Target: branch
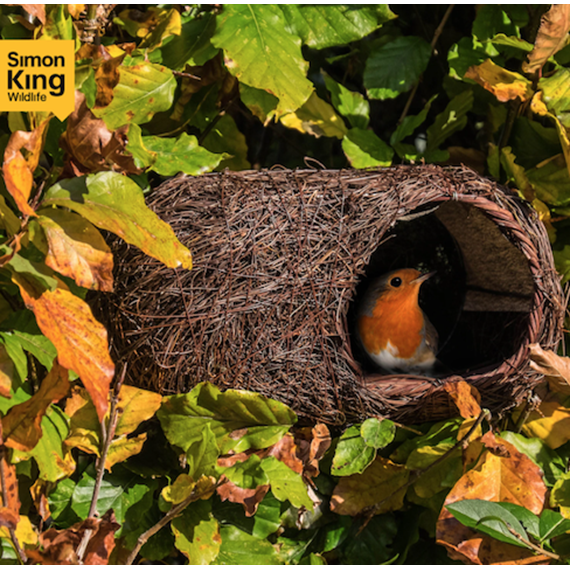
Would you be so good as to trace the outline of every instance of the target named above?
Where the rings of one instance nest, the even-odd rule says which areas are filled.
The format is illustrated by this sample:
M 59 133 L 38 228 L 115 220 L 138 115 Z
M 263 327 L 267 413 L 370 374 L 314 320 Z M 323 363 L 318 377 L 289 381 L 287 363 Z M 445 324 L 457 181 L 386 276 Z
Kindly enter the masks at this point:
M 141 535 L 140 535 L 134 548 L 125 562 L 126 565 L 132 565 L 142 547 L 152 536 L 158 532 L 171 521 L 175 518 L 180 515 L 183 510 L 192 502 L 196 501 L 209 494 L 218 487 L 219 482 L 213 487 L 196 495 L 192 492 L 185 500 L 171 508 L 165 516 L 152 527 Z
M 110 405 L 109 420 L 106 428 L 104 420 L 101 423 L 101 430 L 103 442 L 103 448 L 97 464 L 97 470 L 94 489 L 90 506 L 87 518 L 91 518 L 95 516 L 100 489 L 104 475 L 106 458 L 111 444 L 114 437 L 118 419 L 118 402 L 120 389 L 124 381 L 126 374 L 126 365 L 125 363 L 119 380 L 114 387 Z M 84 534 L 76 552 L 80 565 L 93 532 L 91 529 L 87 529 Z
M 431 43 L 431 53 L 433 53 L 436 44 L 453 9 L 455 5 L 451 4 L 446 11 L 439 25 L 436 29 Z M 406 116 L 419 86 L 420 81 L 418 80 L 415 84 L 413 89 L 409 96 L 403 111 L 397 124 L 401 124 Z
M 508 522 L 503 521 L 510 533 L 516 538 L 526 545 L 529 549 L 533 550 L 536 554 L 542 555 L 555 560 L 559 560 L 562 558 L 560 556 L 552 552 L 545 550 L 539 546 L 531 542 L 523 537 L 517 532 L 513 528 Z
M 462 439 L 460 440 L 444 454 L 424 469 L 417 471 L 413 477 L 409 478 L 407 482 L 399 487 L 388 497 L 366 509 L 366 518 L 359 530 L 359 533 L 363 531 L 380 507 L 387 502 L 392 499 L 393 496 L 417 482 L 424 474 L 447 459 L 453 453 L 467 442 L 471 436 L 480 425 L 485 418 L 490 422 L 491 414 L 486 408 L 482 410 L 476 421 Z

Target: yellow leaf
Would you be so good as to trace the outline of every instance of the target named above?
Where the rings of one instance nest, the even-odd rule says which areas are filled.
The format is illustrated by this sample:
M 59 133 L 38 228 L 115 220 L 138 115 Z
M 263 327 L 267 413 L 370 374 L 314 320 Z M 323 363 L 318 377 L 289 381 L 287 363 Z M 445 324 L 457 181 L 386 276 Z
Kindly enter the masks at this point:
M 14 376 L 14 364 L 12 360 L 9 356 L 4 345 L 0 344 L 0 395 L 6 398 L 11 398 L 11 392 L 12 380 Z
M 337 514 L 355 516 L 361 513 L 366 509 L 376 504 L 381 503 L 375 513 L 379 514 L 400 509 L 403 504 L 403 498 L 406 492 L 405 488 L 395 493 L 398 489 L 408 481 L 410 471 L 403 465 L 398 465 L 383 457 L 377 457 L 369 467 L 361 474 L 357 474 L 341 478 L 334 490 L 331 500 L 331 510 Z
M 99 455 L 100 439 L 100 425 L 96 410 L 86 390 L 80 386 L 73 386 L 71 397 L 67 398 L 65 412 L 70 419 L 69 434 L 64 443 L 70 449 L 76 447 L 88 453 Z
M 196 483 L 192 477 L 186 474 L 180 474 L 174 482 L 173 484 L 166 487 L 162 490 L 162 496 L 166 501 L 174 504 L 178 504 L 180 503 L 190 496 L 196 485 Z
M 301 132 L 310 134 L 318 138 L 321 136 L 335 137 L 341 140 L 348 131 L 342 119 L 335 111 L 331 105 L 319 98 L 314 91 L 307 101 L 301 108 L 294 112 L 283 115 L 280 120 L 286 127 L 295 129 Z
M 471 418 L 466 418 L 459 428 L 457 436 L 458 441 L 462 439 L 469 431 L 477 420 L 476 416 Z M 467 441 L 467 443 L 471 442 L 483 435 L 481 425 L 479 425 L 474 432 Z
M 68 7 L 68 11 L 72 18 L 77 20 L 80 16 L 82 12 L 86 9 L 86 5 L 84 4 L 68 4 L 67 7 Z
M 34 312 L 40 330 L 56 347 L 61 365 L 77 373 L 89 393 L 97 411 L 98 417 L 102 422 L 108 407 L 108 397 L 110 386 L 114 373 L 114 365 L 109 354 L 106 329 L 93 316 L 90 308 L 87 303 L 64 288 L 63 282 L 53 291 L 46 290 L 41 292 L 21 274 L 13 274 L 12 279 L 19 287 L 26 307 Z
M 31 523 L 30 519 L 26 516 L 21 515 L 15 530 L 15 534 L 21 546 L 29 548 L 33 548 L 37 546 L 38 542 L 38 535 Z M 11 540 L 10 531 L 5 527 L 0 527 L 0 537 L 6 539 Z
M 461 417 L 466 418 L 477 417 L 481 412 L 480 402 L 481 400 L 480 395 L 476 388 L 464 381 L 445 384 L 444 389 L 446 391 L 457 408 Z
M 115 432 L 117 436 L 131 433 L 138 427 L 140 423 L 152 417 L 159 408 L 163 399 L 160 394 L 127 385 L 123 385 L 120 390 L 118 403 L 119 413 L 119 418 Z
M 523 433 L 528 437 L 541 439 L 546 445 L 555 450 L 570 440 L 570 410 L 561 404 L 562 395 L 553 394 L 542 402 L 537 410 L 531 412 L 522 428 Z
M 57 209 L 45 209 L 38 213 L 38 223 L 43 229 L 48 246 L 48 250 L 45 261 L 46 265 L 61 274 L 71 278 L 81 287 L 104 291 L 113 291 L 113 255 L 100 233 L 91 223 L 75 213 Z
M 488 58 L 486 61 L 479 65 L 470 67 L 465 74 L 465 78 L 474 80 L 487 90 L 494 94 L 500 102 L 504 102 L 518 98 L 524 101 L 531 98 L 533 93 L 531 86 L 531 82 L 521 75 L 517 73 L 509 71 L 497 65 Z
M 2 420 L 2 428 L 4 436 L 4 445 L 22 451 L 30 451 L 36 446 L 42 435 L 41 420 L 52 402 L 56 402 L 66 396 L 69 388 L 68 370 L 59 365 L 56 359 L 51 370 L 42 382 L 39 390 L 28 400 L 11 408 L 6 416 Z
M 126 435 L 114 440 L 113 440 L 109 448 L 105 462 L 105 469 L 111 470 L 114 465 L 124 461 L 130 457 L 139 454 L 147 437 L 147 433 L 143 433 L 128 439 Z

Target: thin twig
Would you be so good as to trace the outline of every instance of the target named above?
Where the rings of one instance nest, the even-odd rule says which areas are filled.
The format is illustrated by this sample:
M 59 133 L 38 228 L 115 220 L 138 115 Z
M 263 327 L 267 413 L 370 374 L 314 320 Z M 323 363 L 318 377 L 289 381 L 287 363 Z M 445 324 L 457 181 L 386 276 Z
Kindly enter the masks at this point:
M 366 509 L 367 513 L 366 518 L 359 530 L 359 534 L 366 527 L 377 511 L 381 506 L 390 500 L 401 491 L 406 489 L 420 479 L 427 472 L 447 459 L 453 453 L 467 442 L 471 436 L 480 425 L 485 418 L 490 422 L 491 413 L 486 409 L 483 408 L 476 421 L 463 438 L 460 440 L 444 454 L 424 469 L 417 471 L 415 475 L 409 478 L 407 482 L 399 487 L 391 493 L 391 495 Z
M 126 374 L 126 364 L 124 364 L 121 376 L 117 383 L 115 384 L 111 400 L 108 424 L 105 427 L 105 421 L 101 421 L 101 428 L 103 447 L 101 454 L 97 463 L 97 469 L 95 483 L 90 507 L 87 518 L 91 518 L 99 515 L 96 512 L 99 493 L 104 475 L 106 458 L 111 444 L 114 437 L 118 419 L 118 405 L 120 389 L 124 381 Z M 76 552 L 78 561 L 81 564 L 88 544 L 93 532 L 91 529 L 87 529 L 84 534 Z
M 2 506 L 7 508 L 9 504 L 6 477 L 4 470 L 5 458 L 5 448 L 2 443 L 0 446 L 0 483 L 2 490 L 1 498 L 2 502 Z M 9 529 L 10 538 L 15 548 L 20 563 L 23 564 L 27 562 L 27 557 L 19 542 L 14 529 L 10 528 Z
M 513 527 L 507 522 L 503 521 L 510 533 L 519 540 L 536 553 L 547 557 L 555 560 L 559 560 L 562 558 L 560 556 L 552 552 L 543 549 L 539 546 L 533 543 L 526 539 L 513 529 Z
M 216 489 L 219 484 L 219 481 L 214 487 L 201 492 L 201 493 L 195 496 L 193 492 L 182 502 L 172 507 L 165 516 L 152 527 L 140 535 L 134 548 L 125 562 L 126 565 L 132 565 L 142 547 L 152 536 L 158 532 L 172 520 L 178 516 L 190 503 L 199 500 L 202 496 L 210 494 Z
M 446 11 L 439 25 L 436 29 L 430 45 L 431 47 L 431 53 L 433 53 L 436 44 L 452 11 L 454 7 L 452 3 Z M 415 84 L 413 89 L 409 96 L 403 111 L 398 122 L 398 125 L 402 123 L 408 112 L 413 100 L 419 86 L 420 81 L 419 79 Z

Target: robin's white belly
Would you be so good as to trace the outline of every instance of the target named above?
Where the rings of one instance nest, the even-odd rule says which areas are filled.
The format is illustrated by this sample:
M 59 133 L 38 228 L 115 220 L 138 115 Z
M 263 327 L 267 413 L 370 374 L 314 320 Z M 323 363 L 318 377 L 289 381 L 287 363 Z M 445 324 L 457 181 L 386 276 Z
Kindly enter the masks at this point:
M 398 356 L 399 350 L 388 341 L 387 348 L 375 354 L 371 353 L 369 354 L 373 361 L 382 368 L 390 372 L 401 371 L 410 371 L 417 370 L 426 371 L 432 368 L 436 361 L 436 358 L 432 351 L 428 349 L 424 342 L 423 342 L 411 358 L 402 358 Z

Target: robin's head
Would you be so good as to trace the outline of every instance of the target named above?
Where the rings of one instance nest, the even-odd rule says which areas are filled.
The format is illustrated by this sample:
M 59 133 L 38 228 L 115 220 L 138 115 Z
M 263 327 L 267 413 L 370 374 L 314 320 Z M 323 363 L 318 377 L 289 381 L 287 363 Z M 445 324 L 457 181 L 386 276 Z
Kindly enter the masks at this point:
M 407 268 L 405 269 L 400 269 L 387 273 L 374 281 L 366 293 L 363 302 L 362 308 L 364 313 L 371 313 L 376 303 L 380 300 L 386 303 L 401 302 L 407 299 L 413 300 L 417 300 L 420 288 L 423 282 L 433 276 L 435 272 L 423 274 L 414 269 Z

